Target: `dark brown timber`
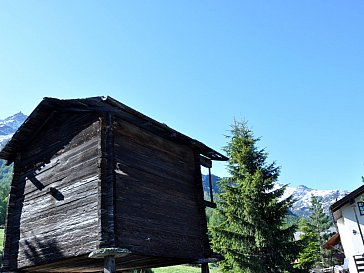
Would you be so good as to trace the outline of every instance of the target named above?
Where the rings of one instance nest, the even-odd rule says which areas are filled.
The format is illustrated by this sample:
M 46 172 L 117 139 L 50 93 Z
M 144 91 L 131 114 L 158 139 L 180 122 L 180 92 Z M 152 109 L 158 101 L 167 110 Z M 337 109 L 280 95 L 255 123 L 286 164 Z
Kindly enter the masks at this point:
M 208 241 L 205 206 L 217 206 L 212 202 L 205 202 L 201 176 L 201 165 L 210 168 L 213 160 L 227 160 L 224 156 L 198 141 L 188 137 L 108 97 L 66 100 L 45 98 L 33 112 L 0 153 L 0 158 L 14 164 L 14 175 L 11 183 L 5 230 L 3 272 L 56 272 L 60 273 L 101 272 L 113 273 L 139 268 L 157 267 L 187 263 L 206 263 L 214 257 Z M 202 272 L 208 272 L 207 264 L 202 266 Z

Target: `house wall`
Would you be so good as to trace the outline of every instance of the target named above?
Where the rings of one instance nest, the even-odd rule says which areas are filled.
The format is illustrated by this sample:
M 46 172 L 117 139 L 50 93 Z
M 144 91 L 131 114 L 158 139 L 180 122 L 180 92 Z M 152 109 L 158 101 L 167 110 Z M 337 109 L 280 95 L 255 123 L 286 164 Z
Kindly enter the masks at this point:
M 355 255 L 362 255 L 364 252 L 364 248 L 363 241 L 361 237 L 357 221 L 354 212 L 352 205 L 346 205 L 341 208 L 342 217 L 337 220 L 337 225 L 346 258 L 349 259 L 349 269 L 351 273 L 353 272 L 355 273 L 357 272 L 355 264 L 353 257 Z M 357 202 L 362 200 L 362 196 L 355 199 L 355 205 L 354 203 L 356 213 L 361 229 L 364 235 L 364 216 L 360 215 L 358 207 Z
M 20 268 L 57 261 L 69 257 L 87 254 L 95 249 L 99 240 L 100 234 L 98 211 L 99 202 L 100 170 L 99 166 L 101 154 L 100 143 L 100 121 L 94 116 L 87 114 L 73 115 L 59 114 L 51 118 L 19 156 L 15 163 L 15 173 L 10 197 L 8 226 L 6 228 L 5 268 Z
M 115 207 L 116 219 L 116 235 L 118 247 L 130 249 L 133 253 L 155 256 L 197 259 L 209 255 L 211 251 L 208 242 L 203 200 L 203 196 L 199 158 L 192 149 L 186 146 L 176 144 L 140 129 L 133 125 L 122 121 L 114 123 L 115 179 L 116 203 Z

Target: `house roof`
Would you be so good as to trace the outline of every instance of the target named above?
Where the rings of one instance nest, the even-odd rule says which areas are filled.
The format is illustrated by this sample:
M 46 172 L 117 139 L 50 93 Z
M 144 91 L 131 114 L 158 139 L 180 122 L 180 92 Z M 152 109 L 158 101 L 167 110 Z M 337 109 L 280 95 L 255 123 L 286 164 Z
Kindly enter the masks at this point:
M 189 146 L 211 160 L 225 161 L 229 158 L 210 148 L 204 144 L 181 133 L 169 127 L 165 124 L 157 121 L 127 106 L 112 98 L 108 97 L 93 97 L 81 99 L 74 99 L 64 100 L 46 97 L 42 100 L 16 132 L 11 139 L 0 152 L 0 158 L 7 160 L 9 164 L 15 160 L 17 152 L 21 151 L 41 130 L 46 123 L 56 114 L 62 112 L 97 112 L 101 113 L 106 112 L 112 113 L 113 115 L 133 124 L 139 127 L 171 141 Z
M 356 189 L 341 199 L 334 203 L 330 206 L 330 211 L 333 213 L 338 210 L 342 207 L 347 204 L 351 204 L 355 202 L 354 200 L 359 196 L 364 193 L 364 185 L 362 185 L 362 186 Z
M 340 234 L 338 233 L 335 234 L 324 243 L 323 248 L 327 249 L 331 249 L 335 246 L 341 242 Z

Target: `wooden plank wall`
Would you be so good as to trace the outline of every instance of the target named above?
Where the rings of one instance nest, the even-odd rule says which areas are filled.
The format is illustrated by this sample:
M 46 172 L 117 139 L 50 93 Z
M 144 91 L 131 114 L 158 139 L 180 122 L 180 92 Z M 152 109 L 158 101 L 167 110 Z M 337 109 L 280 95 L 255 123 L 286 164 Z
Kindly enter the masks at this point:
M 99 119 L 89 114 L 81 114 L 71 117 L 67 114 L 57 114 L 50 121 L 21 155 L 21 160 L 15 164 L 20 164 L 22 169 L 20 179 L 12 183 L 17 184 L 16 199 L 12 224 L 6 232 L 8 238 L 11 242 L 10 253 L 9 257 L 17 258 L 15 262 L 10 259 L 9 264 L 21 268 L 55 261 L 88 253 L 95 249 L 100 239 L 100 233 L 98 211 L 99 190 L 100 186 L 101 128 Z
M 115 226 L 114 222 L 115 218 L 114 205 L 115 198 L 114 189 L 115 180 L 114 163 L 113 131 L 112 121 L 114 117 L 109 113 L 104 113 L 103 115 L 101 127 L 101 145 L 102 149 L 101 172 L 101 194 L 99 202 L 99 221 L 101 228 L 101 238 L 99 248 L 115 247 Z
M 207 236 L 206 227 L 202 228 L 206 223 L 203 204 L 203 197 L 201 180 L 196 181 L 196 173 L 200 173 L 200 168 L 196 164 L 196 156 L 190 147 L 178 145 L 155 135 L 151 134 L 125 122 L 114 122 L 114 138 L 116 169 L 116 234 L 118 246 L 127 248 L 138 254 L 165 257 L 187 258 L 194 259 L 210 254 Z

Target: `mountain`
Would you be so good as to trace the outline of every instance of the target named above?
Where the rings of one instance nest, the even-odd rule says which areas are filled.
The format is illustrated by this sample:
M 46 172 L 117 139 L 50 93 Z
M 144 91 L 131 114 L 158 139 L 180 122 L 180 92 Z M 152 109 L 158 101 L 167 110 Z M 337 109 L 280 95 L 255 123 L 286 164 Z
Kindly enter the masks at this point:
M 340 190 L 319 190 L 310 188 L 303 185 L 296 187 L 288 186 L 282 198 L 282 199 L 286 198 L 291 195 L 293 195 L 293 197 L 296 201 L 292 207 L 292 212 L 299 216 L 308 216 L 309 212 L 309 208 L 311 205 L 311 196 L 313 195 L 318 197 L 322 197 L 322 203 L 326 213 L 329 214 L 329 209 L 330 205 L 347 195 L 350 191 Z M 277 183 L 276 188 L 284 186 L 281 184 Z
M 16 114 L 3 120 L 0 120 L 0 148 L 6 144 L 6 143 L 12 136 L 23 122 L 26 120 L 27 116 L 25 115 L 21 112 L 20 112 Z
M 212 182 L 212 186 L 213 192 L 214 194 L 219 192 L 218 186 L 218 182 L 221 178 L 217 176 L 212 174 L 211 177 Z M 209 192 L 209 175 L 202 175 L 202 178 L 203 188 L 205 192 Z
M 311 205 L 311 197 L 312 195 L 324 198 L 322 201 L 326 213 L 329 214 L 329 208 L 331 204 L 342 198 L 349 193 L 349 191 L 335 190 L 319 190 L 310 188 L 303 185 L 297 187 L 287 186 L 286 190 L 282 198 L 283 199 L 293 195 L 294 200 L 296 200 L 291 210 L 292 213 L 298 216 L 308 216 L 309 212 L 309 208 Z M 218 193 L 218 182 L 221 178 L 212 174 L 212 184 L 214 193 Z M 204 190 L 205 192 L 209 192 L 209 179 L 208 175 L 203 175 L 202 178 Z M 283 184 L 276 183 L 274 190 L 283 186 Z
M 337 200 L 340 199 L 349 193 L 348 191 L 332 190 L 322 190 L 312 189 L 302 185 L 297 187 L 288 186 L 282 199 L 292 195 L 296 201 L 292 208 L 292 212 L 297 215 L 302 216 L 307 216 L 311 201 L 311 195 L 320 196 L 323 198 L 323 205 L 327 213 L 330 205 Z M 27 116 L 20 112 L 19 113 L 0 121 L 0 150 L 12 136 L 23 122 L 26 120 Z M 218 182 L 221 178 L 217 176 L 212 174 L 211 176 L 212 180 L 213 191 L 215 194 L 219 192 Z M 203 187 L 205 192 L 209 192 L 209 175 L 202 175 L 202 179 Z M 282 187 L 283 185 L 277 183 L 275 187 Z M 0 169 L 2 166 L 0 163 Z M 1 177 L 1 171 L 0 173 L 0 179 Z

